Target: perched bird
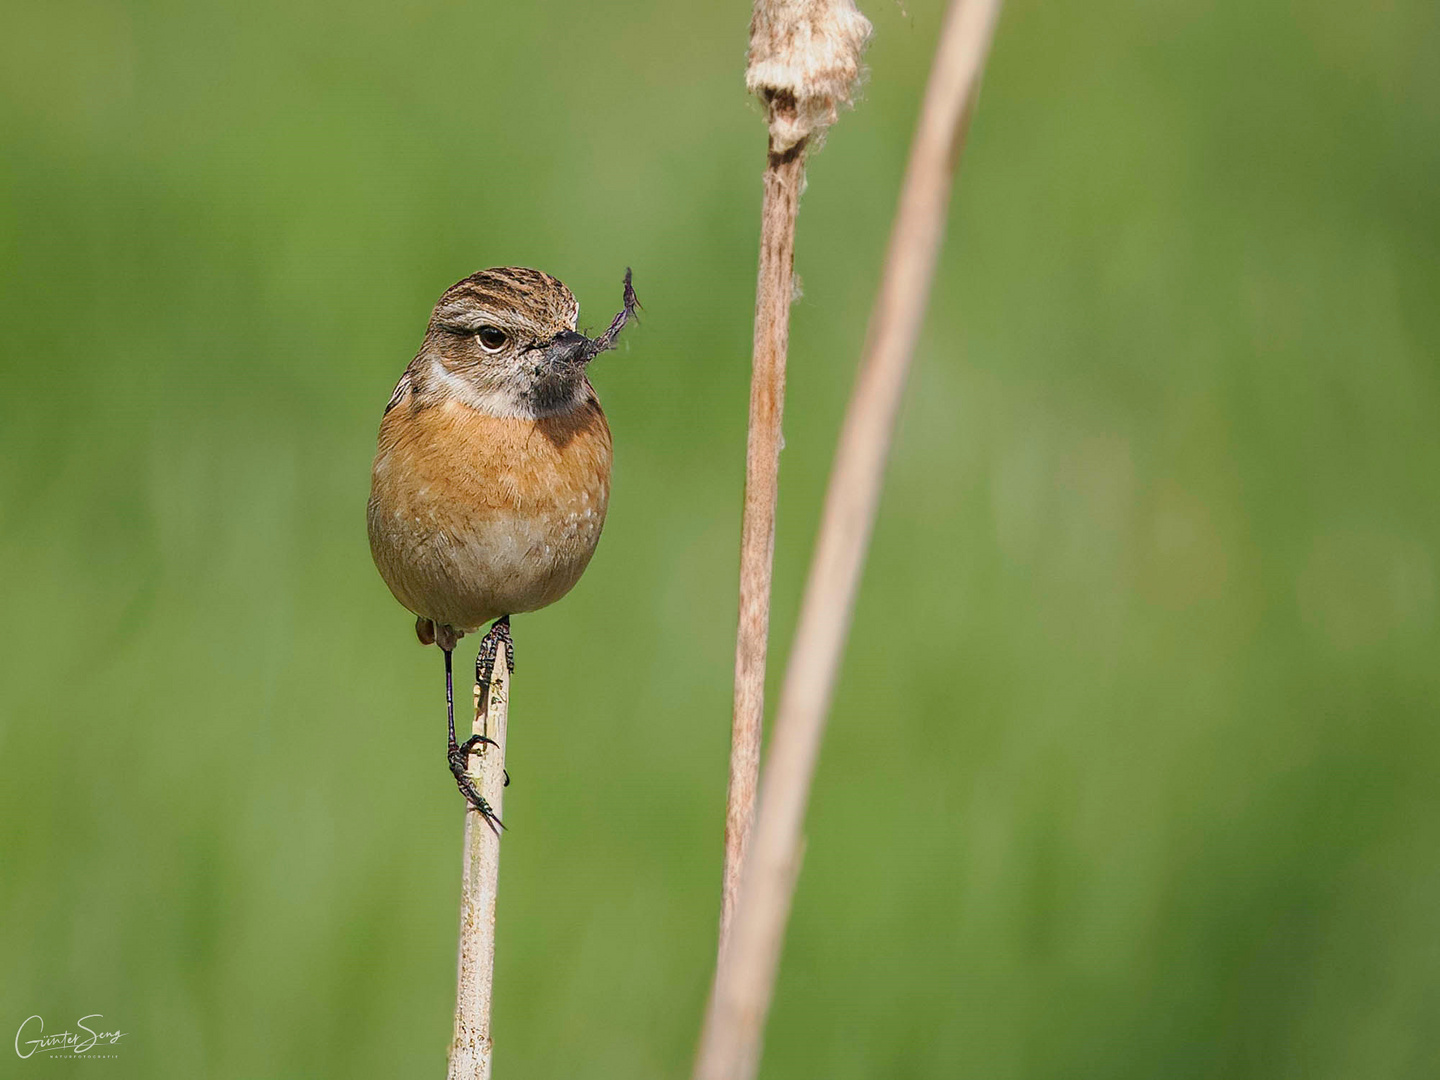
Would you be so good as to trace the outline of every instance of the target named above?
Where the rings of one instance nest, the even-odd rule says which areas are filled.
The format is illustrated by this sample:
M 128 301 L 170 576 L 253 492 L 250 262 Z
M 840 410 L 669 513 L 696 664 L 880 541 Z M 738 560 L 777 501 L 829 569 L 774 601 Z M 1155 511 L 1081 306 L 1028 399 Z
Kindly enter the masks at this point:
M 596 548 L 607 512 L 612 458 L 611 432 L 586 370 L 590 360 L 610 347 L 638 305 L 626 270 L 623 308 L 603 335 L 592 340 L 577 332 L 578 303 L 564 283 L 538 270 L 512 267 L 481 270 L 447 289 L 433 310 L 421 348 L 397 383 L 381 421 L 367 514 L 370 546 L 376 566 L 395 598 L 415 615 L 419 641 L 438 644 L 444 653 L 450 768 L 465 799 L 495 825 L 497 820 L 467 775 L 468 754 L 485 739 L 477 735 L 457 745 L 454 726 L 452 652 L 460 637 L 495 619 L 477 655 L 477 681 L 488 684 L 500 645 L 514 669 L 508 617 L 552 604 L 575 586 Z

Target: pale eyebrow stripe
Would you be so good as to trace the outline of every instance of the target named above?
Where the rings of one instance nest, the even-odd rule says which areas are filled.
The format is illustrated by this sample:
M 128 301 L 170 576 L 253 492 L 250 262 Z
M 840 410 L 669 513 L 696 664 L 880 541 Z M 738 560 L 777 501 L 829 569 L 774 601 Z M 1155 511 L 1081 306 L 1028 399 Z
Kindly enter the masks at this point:
M 467 304 L 456 302 L 441 307 L 435 314 L 435 322 L 461 328 L 470 331 L 478 331 L 482 326 L 491 325 L 527 334 L 533 337 L 538 335 L 538 327 L 533 321 L 516 311 L 507 311 L 502 315 L 492 310 L 477 310 Z

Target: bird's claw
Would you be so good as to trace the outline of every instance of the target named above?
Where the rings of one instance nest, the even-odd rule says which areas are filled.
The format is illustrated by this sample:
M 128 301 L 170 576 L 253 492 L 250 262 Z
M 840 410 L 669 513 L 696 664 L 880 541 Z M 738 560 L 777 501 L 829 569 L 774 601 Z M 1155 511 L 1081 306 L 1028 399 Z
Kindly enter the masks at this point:
M 487 690 L 491 683 L 501 644 L 505 649 L 507 671 L 513 673 L 514 669 L 514 645 L 510 629 L 509 616 L 503 616 L 494 623 L 481 641 L 476 660 L 476 683 Z
M 465 743 L 452 749 L 448 755 L 449 765 L 460 792 L 466 799 L 471 808 L 479 811 L 491 828 L 497 832 L 505 827 L 488 803 L 475 786 L 472 778 L 468 772 L 468 758 L 471 747 L 478 742 L 494 743 L 491 739 L 477 735 L 467 739 Z

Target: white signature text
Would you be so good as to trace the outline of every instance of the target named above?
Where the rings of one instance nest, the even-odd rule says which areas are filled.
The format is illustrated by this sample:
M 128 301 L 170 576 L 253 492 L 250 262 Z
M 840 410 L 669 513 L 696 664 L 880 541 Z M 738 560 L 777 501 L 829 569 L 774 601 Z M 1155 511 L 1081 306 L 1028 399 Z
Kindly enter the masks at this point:
M 126 1033 L 116 1030 L 112 1031 L 96 1030 L 87 1024 L 88 1021 L 104 1019 L 102 1014 L 89 1014 L 76 1021 L 78 1032 L 66 1031 L 49 1034 L 44 1034 L 44 1020 L 38 1015 L 29 1016 L 16 1031 L 15 1048 L 18 1056 L 25 1059 L 38 1053 L 43 1055 L 53 1053 L 60 1057 L 85 1054 L 99 1047 L 114 1046 Z

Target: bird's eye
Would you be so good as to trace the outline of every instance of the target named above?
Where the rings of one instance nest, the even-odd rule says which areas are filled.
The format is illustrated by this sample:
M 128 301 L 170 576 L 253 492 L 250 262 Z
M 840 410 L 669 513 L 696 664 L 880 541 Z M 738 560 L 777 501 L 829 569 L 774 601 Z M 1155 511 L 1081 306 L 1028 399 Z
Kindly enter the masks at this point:
M 489 351 L 498 351 L 508 342 L 508 335 L 502 330 L 493 326 L 484 326 L 479 329 L 477 336 L 483 348 Z

